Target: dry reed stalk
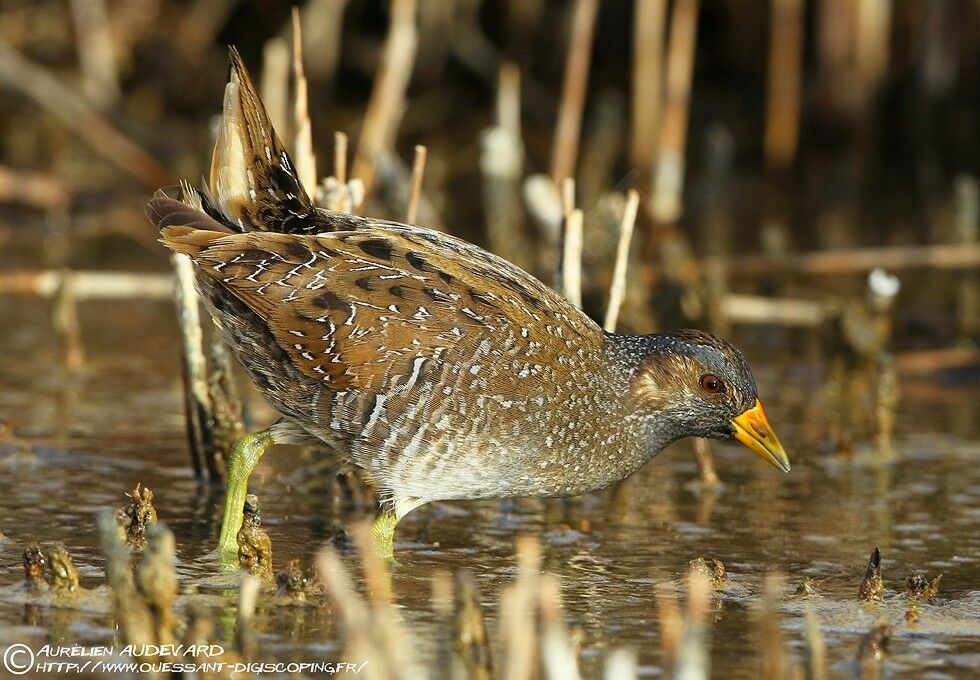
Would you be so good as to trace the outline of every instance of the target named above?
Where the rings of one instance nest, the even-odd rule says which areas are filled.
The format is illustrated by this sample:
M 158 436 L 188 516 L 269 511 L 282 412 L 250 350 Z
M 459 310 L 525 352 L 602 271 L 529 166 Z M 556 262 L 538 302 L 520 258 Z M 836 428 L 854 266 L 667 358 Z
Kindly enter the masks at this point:
M 111 510 L 103 510 L 98 513 L 97 524 L 102 551 L 105 559 L 105 571 L 114 615 L 122 637 L 126 644 L 154 644 L 154 626 L 152 614 L 137 591 L 130 563 L 130 552 L 120 540 L 115 515 Z
M 931 349 L 901 352 L 896 357 L 896 366 L 901 374 L 913 376 L 926 376 L 937 371 L 953 369 L 968 369 L 975 366 L 980 365 L 980 350 L 970 347 L 955 347 L 952 348 Z M 952 398 L 959 398 L 949 393 Z
M 184 13 L 184 17 L 177 28 L 177 36 L 172 42 L 183 54 L 189 63 L 193 63 L 199 60 L 210 46 L 214 43 L 218 33 L 225 24 L 236 6 L 241 0 L 196 0 L 190 8 Z
M 339 130 L 334 133 L 334 176 L 340 184 L 347 184 L 347 178 L 348 136 Z
M 576 197 L 576 183 L 574 178 L 566 176 L 557 186 L 559 193 L 561 213 L 560 231 L 559 235 L 560 251 L 556 257 L 558 269 L 556 278 L 561 284 L 563 294 L 570 300 L 568 277 L 576 278 L 575 272 L 567 270 L 570 266 L 574 270 L 577 264 L 569 261 L 575 258 L 575 233 L 571 234 L 572 242 L 569 241 L 570 231 L 581 231 L 581 227 L 570 223 L 572 215 L 575 211 Z M 579 256 L 577 268 L 581 271 L 581 264 Z M 581 252 L 580 246 L 577 252 Z
M 676 0 L 672 9 L 667 63 L 665 99 L 652 192 L 652 214 L 657 223 L 672 224 L 680 217 L 682 210 L 682 198 L 685 167 L 685 152 L 699 10 L 699 0 Z
M 889 56 L 889 43 L 891 32 L 892 6 L 893 0 L 858 0 L 856 4 L 856 12 L 854 32 L 854 58 L 856 75 L 861 87 L 860 96 L 862 106 L 866 109 L 871 105 L 878 89 L 887 71 Z
M 664 41 L 667 0 L 637 0 L 634 4 L 632 122 L 630 156 L 632 168 L 640 173 L 642 181 L 649 181 L 650 173 L 654 163 L 663 101 L 664 59 Z
M 439 569 L 432 575 L 432 601 L 433 611 L 438 622 L 435 636 L 436 656 L 435 662 L 437 668 L 441 669 L 444 677 L 451 678 L 466 677 L 461 665 L 455 654 L 454 598 L 454 590 L 453 575 L 447 570 Z
M 235 632 L 235 636 L 238 647 L 245 659 L 253 658 L 257 642 L 253 625 L 258 597 L 263 584 L 260 578 L 250 573 L 244 572 L 239 585 L 238 611 Z
M 707 611 L 710 600 L 711 586 L 707 575 L 697 570 L 691 569 L 688 574 L 686 609 L 676 664 L 673 676 L 676 680 L 707 680 L 710 676 L 710 657 L 708 651 Z
M 490 641 L 482 608 L 480 602 L 480 595 L 472 574 L 464 570 L 457 572 L 455 579 L 455 597 L 453 610 L 453 621 L 454 639 L 457 653 L 462 659 L 465 669 L 463 676 L 475 680 L 489 680 L 494 677 Z
M 536 608 L 541 558 L 540 545 L 536 538 L 522 535 L 517 542 L 518 579 L 502 591 L 500 605 L 499 635 L 502 642 L 502 680 L 529 680 L 534 677 L 538 659 Z
M 303 65 L 303 48 L 299 9 L 294 5 L 292 12 L 293 45 L 292 62 L 294 81 L 294 96 L 293 121 L 295 134 L 294 151 L 294 159 L 296 170 L 302 185 L 310 195 L 314 195 L 317 183 L 316 159 L 313 149 L 311 124 L 308 107 L 308 97 L 307 82 Z
M 70 5 L 74 25 L 79 59 L 83 77 L 83 89 L 87 98 L 96 108 L 104 110 L 112 107 L 118 102 L 120 95 L 120 88 L 116 64 L 113 35 L 109 24 L 104 0 L 71 0 Z
M 179 624 L 173 608 L 180 589 L 175 567 L 175 557 L 176 549 L 174 535 L 162 522 L 156 522 L 147 529 L 147 544 L 142 559 L 136 566 L 136 582 L 140 595 L 146 604 L 153 618 L 154 640 L 159 645 L 174 645 L 177 640 L 176 630 Z
M 767 324 L 790 327 L 816 327 L 823 323 L 826 317 L 824 306 L 821 302 L 802 299 L 765 297 L 730 293 L 723 296 L 720 300 L 720 309 L 727 321 L 733 323 L 742 323 L 763 325 Z
M 557 254 L 560 250 L 563 216 L 562 199 L 557 185 L 548 177 L 542 174 L 536 174 L 528 177 L 523 184 L 523 198 L 528 212 L 537 230 L 541 244 L 538 248 L 537 269 L 546 275 L 542 278 L 554 284 L 556 280 L 556 274 L 560 265 Z
M 496 124 L 510 135 L 520 140 L 521 136 L 521 75 L 519 67 L 515 63 L 507 62 L 501 65 L 498 74 L 498 90 L 496 104 Z
M 818 6 L 817 54 L 822 69 L 832 71 L 845 69 L 853 57 L 854 40 L 852 35 L 856 22 L 855 0 L 823 0 Z
M 730 259 L 725 262 L 729 275 L 757 276 L 778 273 L 788 273 L 800 275 L 829 275 L 862 274 L 878 267 L 894 270 L 917 268 L 945 270 L 968 270 L 980 267 L 980 244 L 939 244 L 924 246 L 903 246 L 822 251 L 809 253 L 787 253 L 777 258 L 765 255 L 754 255 Z
M 818 89 L 822 91 L 822 107 L 840 122 L 852 123 L 867 102 L 863 101 L 868 89 L 859 77 L 856 67 L 859 33 L 859 3 L 865 0 L 822 0 L 817 6 L 817 25 L 816 54 L 819 74 Z
M 788 677 L 788 667 L 784 644 L 780 629 L 778 606 L 779 594 L 784 582 L 782 575 L 773 573 L 764 577 L 762 605 L 759 622 L 761 659 L 761 665 L 759 677 L 763 680 L 782 680 Z
M 725 302 L 729 295 L 728 290 L 728 283 L 725 268 L 720 266 L 720 259 L 705 263 L 702 267 L 702 273 L 704 284 L 704 295 L 706 307 L 706 314 L 711 330 L 722 337 L 729 336 L 731 327 L 731 320 L 728 316 L 725 309 Z
M 325 591 L 330 598 L 337 616 L 347 631 L 367 623 L 368 615 L 368 606 L 357 593 L 353 583 L 337 553 L 331 547 L 325 547 L 317 555 L 315 559 L 316 568 Z
M 375 185 L 377 154 L 392 149 L 398 127 L 406 106 L 406 92 L 412 73 L 418 42 L 418 36 L 415 23 L 417 0 L 393 0 L 391 4 L 389 29 L 373 89 L 364 118 L 361 133 L 353 166 L 353 175 L 364 183 L 366 192 L 370 193 Z
M 626 281 L 631 241 L 639 205 L 639 193 L 632 188 L 628 193 L 620 228 L 608 304 L 606 309 L 603 327 L 607 332 L 615 332 L 621 306 L 625 297 L 626 287 Z
M 693 441 L 693 445 L 695 456 L 698 466 L 700 484 L 705 487 L 712 488 L 720 486 L 721 482 L 716 470 L 710 444 L 706 439 L 696 437 Z
M 826 680 L 826 647 L 817 617 L 809 607 L 804 614 L 805 648 L 805 655 L 804 676 L 806 680 Z
M 881 620 L 872 627 L 860 641 L 857 653 L 858 670 L 857 675 L 858 680 L 881 680 L 886 677 L 883 666 L 888 654 L 888 646 L 893 633 L 892 626 L 885 620 Z
M 406 222 L 409 224 L 414 224 L 416 220 L 421 196 L 427 155 L 427 148 L 423 145 L 416 145 L 412 167 L 411 184 L 409 199 L 406 211 Z
M 956 239 L 962 244 L 976 246 L 980 240 L 980 184 L 974 176 L 964 174 L 957 177 L 955 181 L 955 196 L 956 216 L 955 221 Z M 964 274 L 958 283 L 957 298 L 957 325 L 960 336 L 967 341 L 976 340 L 980 332 L 980 280 L 975 272 Z
M 401 623 L 390 602 L 379 598 L 367 604 L 355 591 L 352 582 L 335 551 L 327 546 L 316 557 L 316 565 L 326 592 L 341 623 L 344 641 L 344 658 L 366 661 L 370 677 L 412 680 L 426 677 L 425 669 L 415 660 L 414 650 L 418 647 L 410 634 Z M 377 558 L 374 550 L 369 547 L 359 551 L 367 567 L 372 555 Z M 364 538 L 369 538 L 370 529 L 364 524 Z
M 901 394 L 896 364 L 892 356 L 887 353 L 878 358 L 875 380 L 875 408 L 874 412 L 875 456 L 881 460 L 890 460 L 894 455 L 893 438 L 897 415 L 897 409 Z
M 344 12 L 350 0 L 308 0 L 301 10 L 306 59 L 306 70 L 318 88 L 332 88 L 340 58 L 342 40 Z
M 567 219 L 575 208 L 576 202 L 576 183 L 574 178 L 570 177 L 565 177 L 559 185 L 560 189 L 562 216 Z
M 345 133 L 338 131 L 334 133 L 333 175 L 323 179 L 316 193 L 316 201 L 318 205 L 332 211 L 338 212 L 355 213 L 364 201 L 365 195 L 364 185 L 358 178 L 348 179 L 347 161 L 348 151 L 348 138 Z
M 82 139 L 97 153 L 137 179 L 146 187 L 155 189 L 161 186 L 174 183 L 174 178 L 170 171 L 148 152 L 124 135 L 78 94 L 61 84 L 48 70 L 25 59 L 4 43 L 0 41 L 0 85 L 18 91 L 30 98 L 43 110 L 59 120 Z
M 390 605 L 394 599 L 391 581 L 391 572 L 389 566 L 379 555 L 372 540 L 371 523 L 366 520 L 356 523 L 352 528 L 351 533 L 358 551 L 361 562 L 367 596 L 374 605 Z
M 283 137 L 288 137 L 287 131 L 291 129 L 289 112 L 289 76 L 291 65 L 291 58 L 290 47 L 286 40 L 280 37 L 273 37 L 266 42 L 263 48 L 263 58 L 260 89 L 261 97 L 273 126 Z
M 583 238 L 583 225 L 584 215 L 580 209 L 573 209 L 566 219 L 563 245 L 562 272 L 562 287 L 563 295 L 576 307 L 582 308 L 582 260 Z
M 81 335 L 74 281 L 74 276 L 70 270 L 65 270 L 61 277 L 59 286 L 54 295 L 54 303 L 52 309 L 52 322 L 60 344 L 62 364 L 69 373 L 76 373 L 84 363 L 85 355 Z
M 549 573 L 540 577 L 538 604 L 541 612 L 541 658 L 545 677 L 551 680 L 576 680 L 581 677 L 578 666 L 577 656 L 572 647 L 562 611 L 560 589 L 557 578 Z
M 187 255 L 173 254 L 172 261 L 176 275 L 175 298 L 182 341 L 182 353 L 186 420 L 195 475 L 200 479 L 206 475 L 210 480 L 217 480 L 221 478 L 214 456 L 213 408 L 208 387 L 208 374 L 203 345 L 203 336 L 199 306 L 199 295 L 195 285 L 193 265 Z
M 210 364 L 212 369 L 208 381 L 208 388 L 213 410 L 213 423 L 214 455 L 223 461 L 227 461 L 235 442 L 246 434 L 244 425 L 243 406 L 234 377 L 232 357 L 227 346 L 216 334 L 212 334 L 208 347 Z
M 386 206 L 391 212 L 404 214 L 411 199 L 412 181 L 412 169 L 396 154 L 388 150 L 382 150 L 375 155 L 375 199 Z M 436 208 L 423 192 L 418 197 L 417 220 L 430 229 L 443 230 L 444 226 Z
M 574 176 L 588 81 L 595 24 L 598 8 L 598 0 L 576 0 L 572 14 L 571 32 L 562 93 L 552 150 L 551 177 L 556 184 L 565 178 Z
M 341 625 L 344 642 L 344 653 L 347 657 L 374 661 L 377 652 L 371 639 L 371 613 L 369 607 L 357 593 L 353 583 L 337 553 L 331 547 L 325 547 L 317 555 L 315 561 L 318 573 L 324 589 L 332 604 L 334 613 Z M 383 666 L 371 670 L 378 672 L 378 677 L 388 677 Z
M 636 655 L 632 650 L 622 649 L 615 649 L 607 654 L 603 672 L 603 680 L 637 680 L 638 674 L 637 660 Z
M 56 176 L 0 165 L 0 203 L 15 203 L 53 212 L 65 212 L 71 203 L 71 191 L 65 182 Z
M 663 584 L 659 584 L 656 590 L 656 599 L 658 614 L 658 623 L 661 646 L 664 656 L 664 666 L 668 669 L 673 669 L 676 665 L 679 653 L 683 624 L 681 613 L 675 593 L 671 591 Z
M 801 77 L 804 19 L 803 0 L 771 0 L 771 23 L 766 120 L 764 146 L 767 165 L 774 170 L 782 171 L 792 164 L 798 145 L 800 119 Z
M 481 132 L 480 143 L 481 147 L 480 164 L 483 183 L 485 219 L 490 249 L 505 259 L 526 270 L 532 269 L 534 251 L 524 231 L 524 214 L 521 203 L 521 178 L 523 171 L 525 148 L 521 137 L 520 102 L 520 72 L 516 65 L 507 62 L 500 67 L 497 89 L 496 125 Z
M 132 272 L 71 271 L 74 298 L 78 300 L 93 299 L 172 299 L 174 292 L 174 277 L 170 275 Z M 0 272 L 0 294 L 10 294 L 33 295 L 47 298 L 54 297 L 59 289 L 66 274 L 64 270 L 49 269 L 37 271 Z
M 703 256 L 714 256 L 715 260 L 710 260 L 702 266 L 703 291 L 706 307 L 706 314 L 710 329 L 722 338 L 729 335 L 730 323 L 723 311 L 721 301 L 728 293 L 729 289 L 724 263 L 731 251 L 735 220 L 732 214 L 733 195 L 732 182 L 735 145 L 734 137 L 728 128 L 721 124 L 715 124 L 708 132 L 705 139 L 706 169 L 703 188 L 699 197 L 703 212 L 703 228 L 700 236 L 699 249 Z

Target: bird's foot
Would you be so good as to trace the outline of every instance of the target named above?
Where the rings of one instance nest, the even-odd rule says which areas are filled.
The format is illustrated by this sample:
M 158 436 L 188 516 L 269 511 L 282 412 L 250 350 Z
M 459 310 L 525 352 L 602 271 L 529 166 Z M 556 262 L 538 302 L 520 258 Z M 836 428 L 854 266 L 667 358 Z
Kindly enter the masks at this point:
M 268 446 L 275 442 L 269 429 L 258 432 L 241 437 L 233 446 L 227 463 L 227 486 L 224 511 L 219 541 L 219 550 L 222 562 L 237 562 L 238 545 L 237 536 L 243 521 L 243 510 L 247 494 L 247 485 L 249 477 Z
M 393 540 L 396 526 L 398 521 L 397 517 L 393 512 L 383 511 L 374 521 L 371 528 L 371 540 L 374 548 L 378 556 L 390 563 L 394 563 L 394 553 Z

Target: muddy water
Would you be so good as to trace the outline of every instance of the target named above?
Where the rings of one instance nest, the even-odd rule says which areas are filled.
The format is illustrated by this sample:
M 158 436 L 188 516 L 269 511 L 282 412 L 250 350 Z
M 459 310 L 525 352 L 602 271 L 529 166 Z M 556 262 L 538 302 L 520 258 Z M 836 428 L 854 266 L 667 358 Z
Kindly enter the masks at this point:
M 797 661 L 802 655 L 802 613 L 808 605 L 820 616 L 833 676 L 853 674 L 859 638 L 878 620 L 889 619 L 895 629 L 885 670 L 894 677 L 974 677 L 980 662 L 980 391 L 978 383 L 904 385 L 895 460 L 882 466 L 863 457 L 845 462 L 821 450 L 820 367 L 784 362 L 777 371 L 751 352 L 769 414 L 793 458 L 793 473 L 784 476 L 736 446 L 716 446 L 718 469 L 726 485 L 717 494 L 699 491 L 690 447 L 677 444 L 617 489 L 569 501 L 518 501 L 441 504 L 412 514 L 399 529 L 394 590 L 424 657 L 434 654 L 430 578 L 435 569 L 467 568 L 475 572 L 493 628 L 499 587 L 514 579 L 513 544 L 518 533 L 541 535 L 547 569 L 559 575 L 570 620 L 584 631 L 583 666 L 594 677 L 609 649 L 625 646 L 637 651 L 642 676 L 663 675 L 654 592 L 657 583 L 680 578 L 688 561 L 699 556 L 722 559 L 731 576 L 713 600 L 711 659 L 714 678 L 758 677 L 756 613 L 764 574 L 775 569 L 788 575 L 782 613 L 783 634 Z M 176 533 L 182 588 L 204 591 L 228 640 L 232 634 L 235 594 L 219 589 L 208 554 L 215 542 L 220 492 L 199 488 L 190 471 L 183 430 L 176 335 L 171 307 L 165 303 L 92 302 L 81 305 L 87 364 L 76 377 L 63 374 L 46 304 L 0 297 L 0 416 L 29 447 L 10 442 L 0 445 L 0 543 L 0 646 L 15 640 L 107 643 L 113 638 L 104 597 L 86 598 L 79 608 L 55 608 L 25 603 L 14 585 L 22 579 L 20 552 L 29 541 L 67 544 L 80 567 L 84 587 L 97 588 L 104 580 L 93 515 L 100 508 L 124 505 L 124 493 L 140 481 L 155 490 L 160 518 Z M 274 541 L 277 568 L 293 557 L 307 558 L 352 513 L 341 515 L 302 460 L 272 452 L 263 461 L 251 488 L 263 498 L 265 525 Z M 260 611 L 260 642 L 263 658 L 296 661 L 331 659 L 339 652 L 329 614 L 315 609 Z M 945 574 L 938 602 L 922 607 L 918 624 L 905 624 L 902 585 L 909 570 Z M 880 605 L 861 605 L 856 597 L 870 550 L 881 547 L 886 596 Z M 803 577 L 813 578 L 818 594 L 805 603 L 790 596 Z

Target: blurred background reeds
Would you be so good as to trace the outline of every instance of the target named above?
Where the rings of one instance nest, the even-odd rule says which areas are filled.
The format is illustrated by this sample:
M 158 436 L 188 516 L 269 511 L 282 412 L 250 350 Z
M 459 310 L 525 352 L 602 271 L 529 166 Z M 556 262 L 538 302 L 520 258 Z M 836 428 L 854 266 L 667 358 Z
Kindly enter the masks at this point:
M 304 0 L 0 0 L 0 640 L 221 641 L 233 660 L 370 657 L 374 677 L 408 677 L 424 666 L 436 677 L 707 677 L 827 677 L 942 668 L 943 677 L 969 677 L 980 632 L 980 536 L 975 532 L 980 485 L 980 2 L 954 0 Z M 418 510 L 400 527 L 393 573 L 354 551 L 375 496 L 356 474 L 338 472 L 314 452 L 265 458 L 254 479 L 265 520 L 244 563 L 263 563 L 262 582 L 214 574 L 213 547 L 220 496 L 220 453 L 238 433 L 275 416 L 236 371 L 198 312 L 188 269 L 174 268 L 142 211 L 154 189 L 205 175 L 228 71 L 228 44 L 239 48 L 306 187 L 321 206 L 448 231 L 498 252 L 562 292 L 610 331 L 647 332 L 693 325 L 729 336 L 745 349 L 795 468 L 788 478 L 745 462 L 746 455 L 702 441 L 677 446 L 615 489 L 578 499 L 439 504 Z M 93 515 L 140 481 L 152 484 L 166 526 L 146 535 L 150 554 L 132 576 L 108 515 Z M 182 336 L 172 307 L 175 289 L 182 306 Z M 44 551 L 34 541 L 71 547 Z

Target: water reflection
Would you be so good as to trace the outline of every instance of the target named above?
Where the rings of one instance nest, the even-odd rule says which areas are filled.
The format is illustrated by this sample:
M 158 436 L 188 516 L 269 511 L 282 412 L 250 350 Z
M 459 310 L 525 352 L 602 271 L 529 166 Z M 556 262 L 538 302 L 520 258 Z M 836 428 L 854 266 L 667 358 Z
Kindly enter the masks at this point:
M 893 461 L 885 464 L 859 447 L 851 459 L 822 452 L 823 414 L 813 398 L 820 371 L 809 365 L 794 373 L 759 375 L 770 416 L 792 448 L 794 470 L 788 477 L 768 468 L 737 447 L 715 446 L 721 488 L 702 489 L 689 444 L 675 445 L 632 478 L 614 488 L 579 499 L 434 504 L 411 515 L 398 530 L 393 588 L 406 621 L 424 633 L 434 629 L 431 576 L 441 570 L 471 569 L 494 630 L 498 592 L 515 578 L 514 541 L 522 533 L 541 534 L 544 569 L 558 576 L 570 622 L 584 630 L 583 668 L 594 676 L 608 648 L 626 646 L 637 650 L 642 674 L 661 674 L 659 588 L 675 589 L 690 560 L 700 557 L 721 559 L 729 575 L 711 602 L 712 666 L 719 677 L 754 677 L 758 633 L 753 620 L 766 572 L 786 574 L 780 605 L 785 636 L 794 654 L 801 655 L 802 615 L 808 608 L 820 616 L 832 671 L 847 672 L 862 636 L 882 617 L 893 623 L 892 664 L 903 672 L 922 672 L 940 662 L 955 676 L 975 661 L 980 629 L 980 531 L 980 481 L 976 385 L 957 384 L 955 400 L 943 389 L 904 386 Z M 186 595 L 214 611 L 221 636 L 234 637 L 236 595 L 232 576 L 215 573 L 212 552 L 221 492 L 193 480 L 185 450 L 176 337 L 168 307 L 93 304 L 81 317 L 88 362 L 74 378 L 61 374 L 45 311 L 8 298 L 0 302 L 10 332 L 0 335 L 0 416 L 29 447 L 9 436 L 0 443 L 0 528 L 9 540 L 0 544 L 0 641 L 22 637 L 101 642 L 112 637 L 104 610 L 54 607 L 14 595 L 22 576 L 20 553 L 30 540 L 70 547 L 86 589 L 101 586 L 103 562 L 93 519 L 97 509 L 125 505 L 125 492 L 141 482 L 154 490 L 160 517 L 177 535 L 179 575 Z M 337 483 L 310 473 L 308 459 L 272 453 L 259 467 L 251 489 L 262 498 L 265 527 L 274 541 L 276 570 L 295 557 L 309 561 L 315 546 L 327 541 L 344 546 L 341 530 L 369 510 L 345 497 Z M 260 608 L 255 623 L 263 650 L 282 659 L 300 649 L 333 650 L 337 637 L 328 612 L 312 608 Z M 905 622 L 904 579 L 911 570 L 945 574 L 937 601 L 920 605 L 918 621 Z M 856 596 L 870 548 L 880 546 L 885 587 L 883 602 L 863 605 Z M 798 584 L 809 576 L 816 591 L 812 598 L 793 597 Z M 438 653 L 434 646 L 420 650 L 424 656 Z

